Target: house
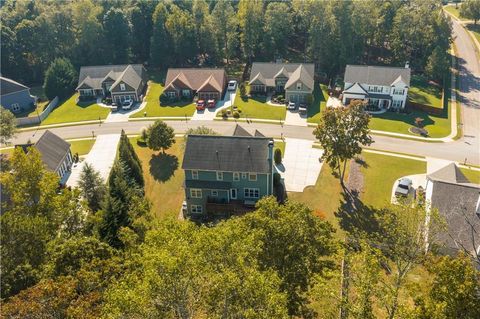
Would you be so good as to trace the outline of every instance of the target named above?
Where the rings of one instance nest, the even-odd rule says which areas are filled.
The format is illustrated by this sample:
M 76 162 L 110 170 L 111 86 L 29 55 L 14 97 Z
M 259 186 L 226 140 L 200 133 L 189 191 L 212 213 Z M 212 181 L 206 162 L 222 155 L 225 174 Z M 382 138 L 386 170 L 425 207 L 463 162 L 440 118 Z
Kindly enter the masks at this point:
M 308 97 L 312 95 L 314 88 L 314 79 L 315 71 L 314 64 L 308 63 L 274 63 L 254 62 L 252 65 L 249 82 L 250 88 L 250 93 L 259 93 L 264 94 L 273 91 L 278 94 L 285 93 L 285 100 L 294 102 L 303 103 L 308 102 Z
M 440 240 L 445 244 L 445 252 L 454 254 L 459 250 L 464 250 L 475 255 L 475 251 L 480 254 L 480 185 L 473 184 L 468 180 L 454 163 L 452 163 L 428 175 L 425 195 L 427 206 L 427 210 L 434 208 L 438 210 L 440 215 L 444 218 L 447 224 L 447 231 L 440 236 Z
M 253 136 L 241 128 L 236 128 L 236 135 L 226 136 L 188 135 L 182 167 L 185 172 L 185 192 L 187 207 L 187 216 L 192 219 L 201 220 L 209 219 L 215 216 L 227 216 L 246 212 L 251 210 L 259 199 L 273 193 L 273 140 L 260 134 Z
M 134 64 L 132 65 L 115 65 L 91 66 L 81 67 L 79 75 L 78 85 L 76 89 L 79 94 L 80 100 L 87 100 L 94 99 L 98 97 L 111 97 L 112 101 L 119 102 L 129 100 L 140 101 L 148 80 L 145 68 L 140 64 Z
M 227 80 L 227 76 L 225 70 L 222 68 L 218 69 L 206 68 L 169 68 L 167 74 L 165 82 L 164 95 L 170 98 L 193 98 L 195 94 L 199 97 L 197 98 L 206 100 L 210 99 L 221 100 L 225 91 Z
M 30 88 L 13 80 L 4 77 L 0 77 L 0 105 L 6 109 L 10 110 L 14 113 L 21 113 L 28 110 L 34 108 L 36 101 L 36 97 L 30 94 Z
M 47 129 L 35 144 L 27 144 L 17 145 L 14 147 L 21 147 L 26 153 L 29 147 L 33 147 L 39 151 L 42 160 L 46 168 L 51 171 L 56 173 L 60 178 L 62 184 L 64 184 L 65 179 L 70 171 L 73 163 L 73 158 L 70 147 L 70 144 Z
M 380 108 L 387 109 L 391 107 L 397 109 L 402 109 L 405 107 L 410 81 L 411 71 L 407 62 L 404 68 L 400 67 L 371 66 L 361 65 L 347 65 L 345 71 L 344 82 L 345 82 L 342 101 L 344 105 L 348 105 L 353 100 L 362 100 Z

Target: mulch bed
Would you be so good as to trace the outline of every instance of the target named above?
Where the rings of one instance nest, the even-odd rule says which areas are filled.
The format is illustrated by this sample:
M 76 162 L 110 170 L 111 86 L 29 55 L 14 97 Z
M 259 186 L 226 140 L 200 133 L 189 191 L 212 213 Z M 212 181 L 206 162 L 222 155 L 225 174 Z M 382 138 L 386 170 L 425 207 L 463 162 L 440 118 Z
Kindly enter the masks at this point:
M 428 135 L 428 131 L 424 128 L 414 127 L 413 126 L 409 128 L 409 132 L 413 134 L 419 135 L 425 137 L 429 136 Z

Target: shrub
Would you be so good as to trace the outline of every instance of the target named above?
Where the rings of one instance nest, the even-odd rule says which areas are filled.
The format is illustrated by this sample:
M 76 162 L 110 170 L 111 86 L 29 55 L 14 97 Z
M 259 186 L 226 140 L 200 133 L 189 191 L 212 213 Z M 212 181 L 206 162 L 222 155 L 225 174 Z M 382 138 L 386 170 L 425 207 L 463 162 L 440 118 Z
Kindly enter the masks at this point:
M 424 119 L 419 117 L 415 118 L 415 125 L 420 128 L 424 126 L 423 125 Z
M 223 118 L 227 118 L 228 117 L 227 110 L 226 109 L 222 109 L 221 111 L 221 115 Z
M 280 185 L 281 175 L 277 172 L 276 171 L 273 175 L 273 186 L 276 187 L 279 185 Z
M 277 96 L 277 99 L 280 100 L 284 99 L 284 96 L 280 94 L 280 95 Z
M 276 150 L 275 148 L 274 155 L 274 160 L 277 165 L 281 163 L 282 161 L 282 153 L 280 149 L 278 147 Z
M 246 94 L 246 87 L 244 82 L 242 82 L 239 84 L 239 88 L 241 96 L 245 96 Z
M 233 117 L 236 119 L 240 118 L 240 113 L 238 111 L 234 111 L 236 112 L 233 112 Z

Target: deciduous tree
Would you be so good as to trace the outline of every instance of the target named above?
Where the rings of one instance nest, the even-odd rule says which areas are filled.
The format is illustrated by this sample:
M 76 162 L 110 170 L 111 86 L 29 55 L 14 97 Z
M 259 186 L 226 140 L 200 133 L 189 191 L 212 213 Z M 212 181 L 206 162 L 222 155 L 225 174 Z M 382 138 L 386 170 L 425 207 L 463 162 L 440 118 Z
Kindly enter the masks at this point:
M 147 144 L 149 148 L 155 151 L 162 150 L 163 153 L 175 143 L 175 137 L 173 128 L 169 127 L 166 123 L 158 119 L 155 123 L 148 128 L 148 137 Z
M 464 1 L 463 1 L 460 7 L 460 16 L 469 19 L 473 19 L 474 21 L 475 26 L 480 18 L 480 2 L 477 0 L 466 0 Z
M 6 109 L 1 106 L 0 107 L 0 142 L 1 144 L 5 144 L 15 135 L 16 131 L 16 119 L 13 113 Z

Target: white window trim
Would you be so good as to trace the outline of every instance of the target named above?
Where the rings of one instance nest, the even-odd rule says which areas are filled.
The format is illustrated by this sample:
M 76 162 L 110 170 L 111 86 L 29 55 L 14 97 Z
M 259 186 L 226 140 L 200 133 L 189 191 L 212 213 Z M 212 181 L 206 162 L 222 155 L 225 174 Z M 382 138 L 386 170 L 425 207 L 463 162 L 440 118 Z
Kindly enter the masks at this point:
M 126 87 L 124 83 L 121 83 L 120 85 L 120 89 L 121 91 L 125 91 L 126 89 Z
M 241 178 L 244 179 L 248 178 L 247 177 L 247 173 L 246 172 L 242 172 L 241 174 Z
M 248 177 L 249 181 L 257 181 L 258 179 L 258 177 L 256 173 L 249 173 Z M 253 177 L 254 175 L 254 179 Z
M 20 108 L 19 103 L 15 103 L 11 104 L 11 107 L 13 111 L 17 111 L 21 109 Z
M 302 88 L 302 83 L 301 82 L 297 82 L 296 85 L 297 90 L 301 90 Z
M 198 180 L 199 176 L 198 170 L 193 170 L 191 171 L 192 179 L 194 180 Z
M 200 189 L 191 188 L 190 191 L 190 197 L 193 198 L 202 198 L 202 190 Z
M 240 173 L 238 172 L 233 172 L 233 181 L 240 181 Z
M 216 197 L 218 196 L 218 190 L 211 190 L 211 196 Z
M 258 199 L 260 194 L 259 189 L 260 188 L 244 188 L 244 197 L 247 198 L 251 198 Z
M 203 209 L 201 205 L 197 205 L 193 204 L 192 206 L 191 204 L 191 213 L 195 214 L 199 214 L 203 213 Z
M 219 181 L 223 181 L 223 172 L 217 171 L 216 174 L 216 180 Z
M 236 189 L 230 189 L 230 195 L 231 199 L 237 199 L 238 195 L 238 190 Z M 235 196 L 233 196 L 233 192 L 235 192 Z

